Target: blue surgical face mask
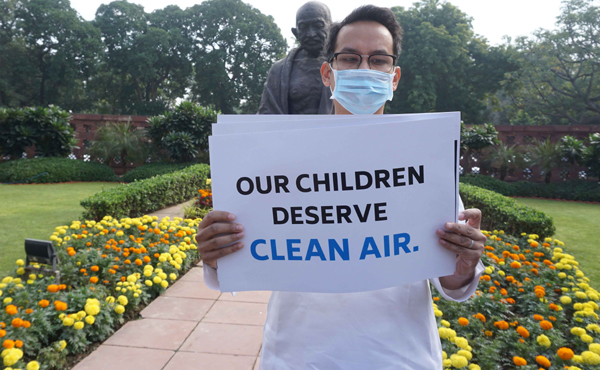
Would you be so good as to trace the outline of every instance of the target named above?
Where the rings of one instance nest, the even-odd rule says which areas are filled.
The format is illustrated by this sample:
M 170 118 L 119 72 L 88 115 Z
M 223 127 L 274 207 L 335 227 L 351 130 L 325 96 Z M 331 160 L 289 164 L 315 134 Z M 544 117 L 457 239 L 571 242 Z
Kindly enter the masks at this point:
M 332 90 L 332 95 L 331 99 L 335 99 L 346 109 L 353 114 L 373 114 L 389 100 L 391 101 L 393 97 L 393 82 L 394 74 L 367 69 L 333 70 L 335 85 L 335 90 Z

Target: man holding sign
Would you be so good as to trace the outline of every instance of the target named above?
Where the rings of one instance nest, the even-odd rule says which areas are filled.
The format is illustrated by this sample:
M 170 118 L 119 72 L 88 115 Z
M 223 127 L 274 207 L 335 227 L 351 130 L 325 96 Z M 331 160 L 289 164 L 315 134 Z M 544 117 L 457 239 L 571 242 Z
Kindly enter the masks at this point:
M 261 369 L 398 369 L 429 370 L 442 368 L 441 347 L 433 312 L 429 281 L 445 299 L 459 301 L 467 300 L 475 291 L 479 277 L 484 269 L 480 261 L 486 238 L 480 231 L 481 212 L 475 208 L 459 212 L 459 223 L 449 222 L 439 225 L 436 238 L 441 246 L 438 253 L 456 253 L 454 274 L 383 289 L 345 293 L 310 293 L 283 291 L 273 292 L 269 304 L 262 349 Z M 332 25 L 326 48 L 328 62 L 322 64 L 321 73 L 324 85 L 331 87 L 336 114 L 382 114 L 386 101 L 391 99 L 400 78 L 400 69 L 395 63 L 400 52 L 401 29 L 390 9 L 364 5 L 354 11 L 340 23 Z M 235 222 L 236 216 L 226 211 L 212 211 L 200 223 L 196 240 L 205 265 L 205 282 L 212 289 L 220 289 L 217 277 L 218 260 L 243 249 L 244 226 Z M 326 177 L 297 175 L 293 182 L 287 177 L 271 178 L 270 192 L 308 191 L 322 185 L 328 191 L 342 190 L 342 186 L 357 188 L 361 183 L 359 172 L 345 174 L 344 181 L 355 178 L 353 185 L 341 181 L 342 172 Z M 341 223 L 366 219 L 367 205 L 349 205 L 336 208 L 337 215 L 322 210 L 311 214 L 308 209 L 273 208 L 273 223 L 307 222 L 315 217 Z M 424 180 L 424 170 L 418 166 L 407 167 L 406 173 L 400 173 L 399 168 L 379 169 L 367 175 L 372 179 L 368 187 L 418 186 Z M 388 236 L 385 255 L 394 250 L 419 256 L 417 245 L 409 248 L 407 235 L 396 234 Z M 370 203 L 372 222 L 386 221 L 393 210 L 386 209 L 384 203 Z M 238 192 L 249 196 L 259 186 L 249 178 L 239 177 Z M 255 259 L 267 259 L 272 263 L 277 254 L 265 255 L 266 248 L 258 252 L 261 241 L 254 240 L 249 246 Z M 370 258 L 369 253 L 381 254 L 374 245 L 364 250 L 359 259 Z M 343 260 L 345 250 L 340 244 L 333 251 Z M 288 242 L 288 259 L 297 250 Z

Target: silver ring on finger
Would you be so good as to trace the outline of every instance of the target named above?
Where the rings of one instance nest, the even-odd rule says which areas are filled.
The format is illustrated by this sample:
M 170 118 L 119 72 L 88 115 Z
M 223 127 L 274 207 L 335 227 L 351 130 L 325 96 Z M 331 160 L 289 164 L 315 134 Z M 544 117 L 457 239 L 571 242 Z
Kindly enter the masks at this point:
M 474 240 L 472 239 L 471 238 L 471 242 L 470 245 L 466 248 L 471 249 L 472 248 L 474 244 Z

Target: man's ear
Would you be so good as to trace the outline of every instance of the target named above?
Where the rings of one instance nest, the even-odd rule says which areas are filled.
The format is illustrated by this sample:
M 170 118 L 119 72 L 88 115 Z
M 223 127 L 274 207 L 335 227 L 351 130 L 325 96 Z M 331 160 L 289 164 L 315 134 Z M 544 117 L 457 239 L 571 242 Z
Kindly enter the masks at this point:
M 291 30 L 293 34 L 296 38 L 297 39 L 298 39 L 298 35 L 297 30 L 295 27 L 292 27 Z
M 395 68 L 393 82 L 393 90 L 395 91 L 397 88 L 399 81 L 401 77 L 401 68 L 398 66 L 396 67 Z
M 332 74 L 330 64 L 324 61 L 321 67 L 321 75 L 323 84 L 327 87 L 331 86 L 331 82 Z

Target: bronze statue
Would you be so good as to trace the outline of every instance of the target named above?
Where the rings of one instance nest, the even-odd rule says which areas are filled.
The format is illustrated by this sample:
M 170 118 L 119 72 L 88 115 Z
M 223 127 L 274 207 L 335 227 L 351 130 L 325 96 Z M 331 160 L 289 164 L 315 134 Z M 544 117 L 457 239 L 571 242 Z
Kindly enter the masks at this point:
M 296 14 L 296 27 L 291 30 L 300 43 L 300 47 L 292 49 L 284 59 L 278 61 L 271 67 L 264 87 L 258 114 L 332 114 L 333 104 L 329 87 L 325 87 L 322 82 L 320 71 L 321 66 L 325 59 L 322 52 L 331 22 L 331 17 L 329 9 L 325 4 L 319 2 L 311 1 L 299 8 Z

